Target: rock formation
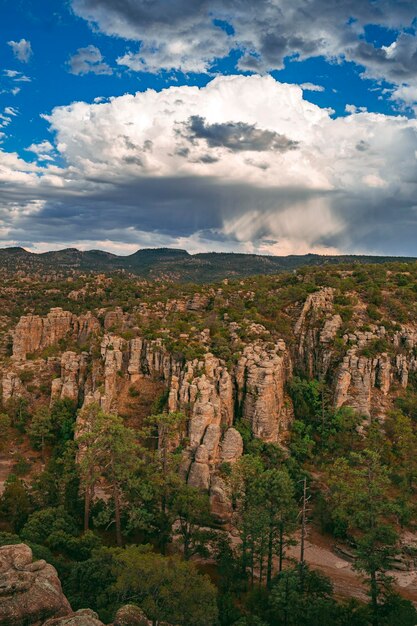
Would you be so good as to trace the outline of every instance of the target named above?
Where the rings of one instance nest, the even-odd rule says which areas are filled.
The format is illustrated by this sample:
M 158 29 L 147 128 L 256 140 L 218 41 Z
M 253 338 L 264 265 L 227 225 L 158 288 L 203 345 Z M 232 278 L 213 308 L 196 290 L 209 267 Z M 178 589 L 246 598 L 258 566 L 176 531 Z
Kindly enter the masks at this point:
M 284 387 L 291 374 L 292 369 L 290 356 L 283 341 L 279 341 L 274 347 L 268 347 L 261 343 L 246 346 L 238 363 L 236 371 L 236 380 L 238 391 L 237 399 L 243 419 L 249 423 L 254 436 L 270 442 L 279 442 L 289 425 L 289 414 L 287 410 Z
M 168 351 L 162 338 L 145 339 L 136 325 L 139 318 L 154 315 L 152 307 L 142 302 L 138 307 L 138 318 L 118 308 L 113 311 L 99 310 L 98 317 L 104 320 L 104 330 L 91 312 L 80 316 L 58 309 L 52 309 L 46 317 L 26 316 L 21 318 L 13 333 L 13 360 L 1 371 L 3 402 L 22 395 L 31 396 L 22 380 L 28 377 L 25 370 L 35 372 L 37 385 L 49 376 L 51 387 L 51 400 L 68 398 L 80 404 L 99 403 L 105 411 L 117 411 L 121 395 L 133 384 L 138 393 L 151 379 L 167 389 L 167 408 L 170 412 L 181 411 L 187 416 L 189 447 L 185 452 L 181 471 L 188 483 L 209 492 L 215 514 L 227 518 L 231 508 L 219 470 L 222 464 L 236 462 L 243 453 L 242 439 L 236 426 L 239 421 L 249 426 L 253 436 L 272 443 L 284 443 L 293 416 L 291 400 L 286 393 L 286 386 L 296 368 L 308 376 L 326 380 L 332 392 L 334 407 L 351 406 L 365 417 L 372 415 L 383 416 L 392 404 L 392 388 L 407 387 L 410 373 L 417 371 L 417 331 L 413 326 L 403 327 L 388 336 L 385 326 L 372 325 L 366 330 L 342 331 L 344 325 L 334 301 L 335 290 L 327 287 L 308 295 L 294 324 L 293 338 L 286 344 L 282 339 L 266 340 L 267 331 L 261 324 L 248 324 L 249 341 L 242 345 L 239 336 L 239 323 L 230 321 L 230 341 L 240 346 L 237 364 L 230 366 L 209 352 L 210 329 L 199 330 L 202 345 L 207 351 L 202 358 L 186 361 Z M 58 357 L 28 361 L 26 355 L 38 352 L 67 338 L 80 345 L 92 334 L 100 335 L 100 352 L 67 350 Z M 190 299 L 168 301 L 156 315 L 165 309 L 200 311 L 208 305 L 207 297 L 195 293 Z M 211 293 L 211 298 L 224 297 L 221 289 Z M 127 328 L 134 338 L 118 335 Z
M 61 585 L 55 569 L 43 560 L 33 562 L 32 551 L 26 544 L 20 544 L 0 547 L 0 625 L 5 626 L 23 626 L 42 623 L 48 618 L 65 616 L 71 613 L 71 608 L 62 591 Z
M 325 288 L 308 296 L 295 327 L 295 334 L 297 341 L 294 358 L 298 368 L 304 371 L 308 376 L 326 380 L 333 391 L 333 402 L 335 407 L 349 406 L 365 417 L 374 416 L 383 417 L 392 404 L 391 392 L 395 383 L 404 389 L 407 385 L 410 372 L 417 372 L 417 360 L 413 350 L 417 344 L 417 334 L 414 328 L 403 327 L 389 337 L 384 326 L 371 325 L 368 330 L 356 330 L 340 336 L 339 332 L 343 324 L 341 316 L 333 311 L 334 289 Z M 334 341 L 337 335 L 345 348 L 342 357 L 335 348 Z
M 152 622 L 149 621 L 144 613 L 140 608 L 135 605 L 126 605 L 120 608 L 117 612 L 114 619 L 114 626 L 151 626 Z
M 21 317 L 13 333 L 13 359 L 18 360 L 25 360 L 27 355 L 35 353 L 48 347 L 56 344 L 61 340 L 70 335 L 81 344 L 87 339 L 89 335 L 99 332 L 100 325 L 97 319 L 89 313 L 78 317 L 71 313 L 60 308 L 52 308 L 45 318 L 35 315 L 30 315 Z
M 77 354 L 71 351 L 67 351 L 62 354 L 60 361 L 60 377 L 53 379 L 51 387 L 51 402 L 58 399 L 69 399 L 78 403 L 80 399 L 80 393 L 84 386 L 86 371 L 88 360 L 88 353 Z
M 89 609 L 81 609 L 67 616 L 49 619 L 45 622 L 44 622 L 42 626 L 104 626 L 95 612 Z

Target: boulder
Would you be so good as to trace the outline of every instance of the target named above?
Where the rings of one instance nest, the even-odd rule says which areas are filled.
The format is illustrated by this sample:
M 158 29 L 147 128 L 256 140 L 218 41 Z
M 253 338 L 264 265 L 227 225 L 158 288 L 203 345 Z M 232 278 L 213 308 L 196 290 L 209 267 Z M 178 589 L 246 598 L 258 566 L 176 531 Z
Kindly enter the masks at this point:
M 37 624 L 53 617 L 64 617 L 71 613 L 71 607 L 63 593 L 57 573 L 53 567 L 42 560 L 33 562 L 32 550 L 24 544 L 0 546 L 0 625 L 5 626 L 28 626 Z
M 114 621 L 114 626 L 147 626 L 151 623 L 147 618 L 143 611 L 139 607 L 135 605 L 130 604 L 122 607 L 117 611 Z
M 220 459 L 222 463 L 234 463 L 242 456 L 243 452 L 243 442 L 242 437 L 238 431 L 234 428 L 229 428 L 226 432 L 221 445 L 221 452 Z
M 89 609 L 81 609 L 76 612 L 64 617 L 48 619 L 47 621 L 43 623 L 43 626 L 105 626 L 100 620 L 97 614 L 93 611 Z

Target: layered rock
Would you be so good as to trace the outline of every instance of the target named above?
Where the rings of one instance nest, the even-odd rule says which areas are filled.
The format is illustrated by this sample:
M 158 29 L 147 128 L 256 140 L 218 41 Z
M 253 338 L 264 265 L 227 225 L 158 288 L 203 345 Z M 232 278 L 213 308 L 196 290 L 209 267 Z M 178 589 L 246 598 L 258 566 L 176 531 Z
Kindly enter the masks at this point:
M 407 387 L 409 371 L 417 370 L 414 355 L 409 358 L 405 355 L 389 356 L 386 352 L 373 357 L 369 357 L 362 355 L 355 346 L 348 351 L 335 373 L 334 394 L 334 403 L 336 408 L 346 405 L 352 407 L 359 413 L 367 417 L 373 414 L 383 416 L 390 405 L 389 394 L 394 383 L 398 383 L 403 387 Z
M 84 387 L 88 362 L 88 353 L 77 354 L 71 351 L 64 352 L 60 360 L 60 366 L 61 376 L 52 380 L 51 391 L 51 402 L 60 399 L 69 399 L 77 403 L 79 402 L 81 392 Z
M 66 616 L 71 613 L 71 608 L 62 591 L 61 585 L 55 569 L 43 560 L 33 562 L 32 550 L 25 544 L 0 547 L 0 623 L 4 626 L 21 626 L 41 623 L 49 618 Z
M 48 347 L 56 344 L 69 335 L 73 336 L 76 340 L 82 343 L 92 334 L 100 331 L 100 325 L 97 319 L 90 313 L 85 314 L 78 317 L 71 313 L 60 308 L 52 308 L 46 317 L 43 318 L 37 315 L 30 315 L 21 317 L 13 333 L 13 359 L 18 360 L 25 360 L 28 354 L 35 353 Z
M 294 327 L 294 334 L 297 339 L 296 360 L 299 367 L 304 370 L 309 377 L 319 377 L 325 375 L 330 361 L 328 354 L 323 354 L 323 349 L 326 353 L 327 345 L 332 341 L 341 325 L 341 317 L 334 314 L 334 288 L 324 288 L 309 295 L 304 304 L 300 315 Z
M 1 400 L 5 405 L 10 400 L 23 397 L 31 398 L 30 388 L 37 388 L 42 384 L 47 384 L 54 374 L 56 365 L 55 359 L 50 359 L 46 360 L 40 359 L 38 360 L 13 362 L 0 369 L 1 391 Z
M 341 358 L 334 346 L 334 341 L 342 327 L 342 318 L 334 312 L 333 300 L 333 289 L 325 288 L 309 296 L 304 305 L 300 316 L 295 326 L 295 335 L 297 339 L 295 358 L 297 365 L 310 377 L 325 378 L 333 390 L 334 407 L 349 406 L 365 417 L 373 415 L 383 416 L 391 405 L 390 395 L 394 383 L 404 388 L 407 386 L 410 372 L 417 371 L 417 360 L 414 354 L 414 349 L 417 344 L 417 333 L 414 328 L 405 327 L 389 336 L 384 326 L 371 325 L 368 330 L 355 330 L 338 337 L 346 347 L 346 352 Z
M 276 345 L 272 347 L 261 342 L 257 344 L 246 346 L 236 368 L 237 402 L 243 419 L 249 423 L 254 436 L 269 442 L 279 442 L 284 434 L 288 429 L 291 412 L 287 405 L 287 399 L 285 393 L 285 385 L 292 372 L 292 366 L 289 354 L 283 341 L 279 341 Z

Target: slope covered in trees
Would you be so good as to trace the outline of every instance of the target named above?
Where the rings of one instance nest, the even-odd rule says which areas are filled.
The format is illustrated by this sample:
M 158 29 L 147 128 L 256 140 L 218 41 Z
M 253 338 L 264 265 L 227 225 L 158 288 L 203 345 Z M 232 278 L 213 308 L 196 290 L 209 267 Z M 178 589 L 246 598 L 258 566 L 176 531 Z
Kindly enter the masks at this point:
M 1 379 L 2 385 L 0 472 L 0 544 L 28 543 L 36 556 L 55 565 L 73 610 L 90 607 L 108 624 L 122 605 L 137 604 L 154 623 L 212 626 L 331 624 L 415 625 L 417 617 L 416 557 L 417 329 L 417 266 L 413 263 L 392 264 L 303 268 L 295 272 L 203 285 L 148 282 L 131 275 L 73 273 L 67 276 L 4 273 L 0 293 L 2 333 Z M 353 593 L 310 564 L 309 545 L 321 536 L 354 576 L 360 593 Z

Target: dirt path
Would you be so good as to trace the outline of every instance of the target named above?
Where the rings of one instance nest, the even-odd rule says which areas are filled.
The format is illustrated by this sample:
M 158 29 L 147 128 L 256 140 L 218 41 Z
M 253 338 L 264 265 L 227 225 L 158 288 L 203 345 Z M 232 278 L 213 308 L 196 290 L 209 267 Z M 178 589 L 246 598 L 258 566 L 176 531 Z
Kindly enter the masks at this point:
M 336 597 L 343 598 L 355 598 L 366 603 L 369 599 L 362 578 L 353 568 L 351 563 L 335 554 L 333 549 L 334 541 L 330 538 L 321 535 L 314 531 L 311 531 L 305 546 L 305 557 L 308 564 L 324 573 L 331 578 L 333 584 Z M 417 604 L 417 571 L 407 572 L 392 571 L 387 574 L 394 576 L 396 590 L 404 597 Z M 295 546 L 288 549 L 287 554 L 294 558 L 299 558 L 299 546 Z

